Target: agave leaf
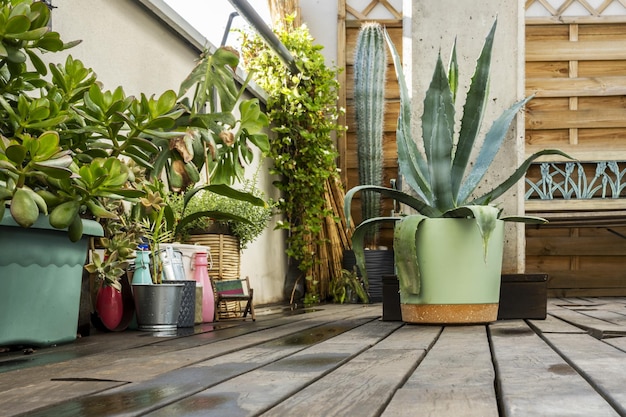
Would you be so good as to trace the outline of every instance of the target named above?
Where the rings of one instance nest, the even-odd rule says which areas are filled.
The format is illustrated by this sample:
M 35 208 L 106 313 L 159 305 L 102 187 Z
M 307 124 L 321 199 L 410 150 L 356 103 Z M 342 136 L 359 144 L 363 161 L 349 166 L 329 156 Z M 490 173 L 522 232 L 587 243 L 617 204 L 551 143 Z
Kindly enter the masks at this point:
M 348 224 L 350 223 L 351 215 L 351 205 L 353 197 L 357 192 L 364 191 L 370 191 L 379 193 L 384 196 L 394 199 L 399 202 L 405 204 L 421 213 L 429 217 L 439 217 L 441 213 L 420 199 L 398 190 L 386 187 L 367 185 L 362 185 L 351 188 L 346 194 L 344 198 L 344 212 Z
M 515 222 L 529 224 L 545 224 L 549 221 L 541 217 L 533 216 L 502 216 L 500 219 L 504 221 Z
M 535 153 L 526 159 L 510 177 L 495 188 L 482 196 L 477 198 L 470 202 L 470 204 L 483 204 L 492 201 L 500 196 L 508 190 L 518 181 L 523 177 L 533 161 L 542 156 L 549 155 L 557 155 L 565 157 L 569 159 L 575 159 L 565 153 L 556 149 L 545 149 Z
M 395 264 L 401 290 L 410 294 L 420 295 L 421 287 L 421 276 L 417 256 L 417 249 L 416 236 L 418 229 L 421 224 L 427 217 L 420 214 L 416 214 L 400 218 L 394 229 L 394 238 Z
M 493 25 L 485 41 L 481 54 L 478 58 L 475 71 L 466 97 L 457 146 L 452 167 L 452 191 L 456 199 L 475 143 L 480 130 L 487 101 L 491 60 L 493 43 L 497 24 L 497 19 Z
M 434 75 L 424 101 L 424 111 L 422 119 L 422 125 L 423 139 L 430 170 L 430 179 L 434 205 L 442 211 L 449 207 L 454 206 L 451 184 L 451 174 L 454 118 L 455 113 L 452 95 L 444 67 L 439 54 Z
M 391 222 L 396 222 L 400 220 L 400 217 L 378 217 L 365 220 L 356 227 L 352 236 L 352 247 L 355 257 L 357 266 L 361 274 L 366 291 L 369 291 L 369 282 L 365 265 L 364 242 L 368 231 L 376 225 L 380 223 Z
M 457 101 L 456 100 L 456 96 L 458 89 L 458 65 L 456 49 L 457 41 L 455 37 L 455 39 L 452 50 L 449 64 L 448 69 L 448 80 L 451 92 L 452 92 L 453 102 Z
M 385 37 L 393 58 L 394 66 L 400 89 L 401 104 L 400 113 L 398 118 L 396 138 L 398 149 L 398 161 L 403 177 L 408 184 L 424 201 L 428 202 L 432 201 L 428 167 L 425 161 L 412 138 L 411 131 L 411 102 L 399 55 L 387 31 L 385 31 Z
M 474 218 L 479 229 L 483 242 L 484 261 L 487 261 L 487 255 L 488 243 L 492 233 L 495 228 L 497 219 L 499 218 L 500 210 L 496 207 L 489 205 L 468 205 L 450 210 L 444 214 L 445 217 L 468 218 Z
M 493 124 L 487 133 L 474 165 L 466 180 L 462 185 L 459 194 L 457 204 L 464 204 L 489 169 L 505 138 L 506 134 L 513 119 L 519 111 L 533 96 L 530 96 L 519 101 L 502 113 Z M 509 188 L 514 184 L 509 184 Z

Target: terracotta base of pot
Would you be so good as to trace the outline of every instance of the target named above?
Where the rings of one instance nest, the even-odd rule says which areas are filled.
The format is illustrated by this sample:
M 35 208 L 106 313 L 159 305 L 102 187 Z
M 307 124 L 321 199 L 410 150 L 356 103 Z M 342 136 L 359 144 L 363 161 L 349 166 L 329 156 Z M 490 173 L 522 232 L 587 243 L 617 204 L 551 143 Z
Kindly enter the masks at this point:
M 432 305 L 424 304 L 401 304 L 402 320 L 407 323 L 422 324 L 473 324 L 493 322 L 497 320 L 498 310 L 498 302 L 491 304 L 436 304 Z

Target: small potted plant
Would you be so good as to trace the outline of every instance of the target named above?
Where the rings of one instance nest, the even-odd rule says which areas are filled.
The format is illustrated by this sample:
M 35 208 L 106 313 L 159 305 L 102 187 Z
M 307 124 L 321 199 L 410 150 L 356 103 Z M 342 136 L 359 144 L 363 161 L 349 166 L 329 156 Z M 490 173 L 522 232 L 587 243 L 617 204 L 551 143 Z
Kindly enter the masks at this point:
M 465 323 L 494 321 L 497 317 L 504 232 L 503 221 L 544 222 L 541 218 L 513 216 L 503 217 L 500 209 L 492 203 L 522 178 L 532 161 L 543 155 L 567 155 L 557 150 L 543 150 L 532 155 L 502 183 L 483 195 L 475 196 L 476 187 L 488 170 L 507 133 L 510 124 L 517 113 L 531 97 L 519 101 L 504 111 L 487 132 L 475 162 L 470 165 L 470 155 L 477 141 L 483 115 L 488 99 L 488 80 L 496 22 L 487 37 L 466 97 L 460 126 L 456 139 L 454 132 L 458 70 L 455 48 L 447 72 L 439 55 L 431 83 L 426 93 L 422 118 L 421 148 L 411 136 L 410 100 L 399 57 L 388 35 L 387 41 L 392 53 L 401 93 L 401 107 L 397 131 L 398 159 L 403 180 L 414 195 L 385 187 L 365 185 L 352 188 L 345 196 L 345 216 L 349 216 L 353 194 L 363 190 L 372 190 L 393 198 L 418 212 L 399 217 L 365 219 L 354 232 L 353 245 L 359 266 L 363 267 L 363 239 L 367 229 L 373 224 L 385 221 L 394 222 L 394 242 L 395 262 L 399 281 L 402 318 L 407 323 Z
M 105 236 L 99 239 L 101 250 L 93 250 L 91 254 L 92 259 L 84 268 L 93 276 L 92 291 L 92 305 L 94 309 L 91 316 L 92 322 L 96 327 L 114 331 L 125 330 L 131 321 L 135 310 L 129 278 L 129 267 L 135 256 L 135 251 L 142 240 L 143 230 L 141 223 L 129 221 L 128 217 L 124 212 L 124 206 L 119 202 L 113 202 L 111 206 L 115 206 L 120 218 L 116 221 L 108 221 L 102 222 Z
M 43 52 L 56 52 L 69 48 L 77 42 L 65 43 L 48 26 L 50 11 L 44 2 L 19 0 L 2 3 L 0 11 L 5 20 L 5 29 L 0 36 L 0 125 L 0 245 L 0 278 L 3 289 L 0 299 L 0 345 L 20 344 L 45 345 L 70 341 L 76 337 L 82 271 L 88 245 L 88 236 L 102 235 L 102 227 L 89 219 L 97 217 L 115 217 L 100 203 L 103 197 L 115 199 L 133 198 L 140 194 L 126 188 L 129 173 L 112 152 L 126 150 L 118 148 L 111 152 L 104 151 L 100 139 L 108 108 L 93 72 L 83 66 L 81 62 L 68 57 L 64 64 L 50 66 L 50 76 L 39 55 Z M 86 95 L 93 99 L 88 107 L 83 100 Z M 133 144 L 125 141 L 125 147 Z

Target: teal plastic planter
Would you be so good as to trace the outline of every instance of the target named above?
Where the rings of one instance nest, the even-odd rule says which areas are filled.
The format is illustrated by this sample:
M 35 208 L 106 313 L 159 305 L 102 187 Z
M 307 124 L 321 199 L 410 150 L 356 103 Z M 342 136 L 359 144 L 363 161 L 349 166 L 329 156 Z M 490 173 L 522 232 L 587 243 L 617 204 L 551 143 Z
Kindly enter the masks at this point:
M 55 229 L 50 226 L 47 217 L 41 216 L 32 228 L 22 228 L 14 222 L 7 208 L 0 222 L 0 346 L 19 345 L 44 346 L 70 342 L 76 338 L 80 299 L 82 273 L 87 254 L 89 236 L 103 236 L 103 230 L 97 222 L 87 220 L 83 221 L 84 234 L 82 239 L 75 243 L 70 241 L 65 231 Z

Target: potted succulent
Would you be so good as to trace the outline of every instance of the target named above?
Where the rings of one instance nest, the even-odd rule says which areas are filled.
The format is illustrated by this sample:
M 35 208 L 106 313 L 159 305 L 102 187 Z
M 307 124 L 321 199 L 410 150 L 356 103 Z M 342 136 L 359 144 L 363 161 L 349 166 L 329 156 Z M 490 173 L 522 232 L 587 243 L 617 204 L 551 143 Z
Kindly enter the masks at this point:
M 81 117 L 73 105 L 82 100 L 83 93 L 95 84 L 95 77 L 78 62 L 69 58 L 64 65 L 52 67 L 52 81 L 45 78 L 48 71 L 39 56 L 40 52 L 57 52 L 72 46 L 61 41 L 59 35 L 48 28 L 50 13 L 45 3 L 25 0 L 2 3 L 0 11 L 4 29 L 0 38 L 0 231 L 0 273 L 3 289 L 0 299 L 0 345 L 18 344 L 45 345 L 70 341 L 76 337 L 82 272 L 88 244 L 87 236 L 100 236 L 103 229 L 96 223 L 82 218 L 90 215 L 113 216 L 99 202 L 99 197 L 123 198 L 123 186 L 128 175 L 119 162 L 104 158 L 102 153 L 90 153 Z
M 130 265 L 135 257 L 135 251 L 141 242 L 144 232 L 141 224 L 130 221 L 124 210 L 123 205 L 119 201 L 110 204 L 116 206 L 119 214 L 117 221 L 103 221 L 104 236 L 99 240 L 101 251 L 93 250 L 91 254 L 91 262 L 85 265 L 85 269 L 92 275 L 94 282 L 90 283 L 91 289 L 91 304 L 94 310 L 91 314 L 91 321 L 97 328 L 115 331 L 125 330 L 131 322 L 135 311 L 133 297 L 128 274 Z
M 241 175 L 243 163 L 252 159 L 249 143 L 262 147 L 267 139 L 260 131 L 267 123 L 254 100 L 240 101 L 241 118 L 234 117 L 232 111 L 244 88 L 236 88 L 231 65 L 238 58 L 231 52 L 222 50 L 214 55 L 205 54 L 190 79 L 184 83 L 185 89 L 197 85 L 200 92 L 194 103 L 199 110 L 202 101 L 213 101 L 215 96 L 206 93 L 214 86 L 228 98 L 220 98 L 221 110 L 206 114 L 190 109 L 181 95 L 169 90 L 158 96 L 128 97 L 120 86 L 109 92 L 103 89 L 94 72 L 70 56 L 61 64 L 43 65 L 39 53 L 60 51 L 74 45 L 62 42 L 58 34 L 48 27 L 50 12 L 45 3 L 31 0 L 17 0 L 0 5 L 0 18 L 5 24 L 0 40 L 0 220 L 3 242 L 13 246 L 0 253 L 0 276 L 4 290 L 0 296 L 0 326 L 3 330 L 0 345 L 23 344 L 44 345 L 69 341 L 75 339 L 80 291 L 80 278 L 87 250 L 87 236 L 102 236 L 102 228 L 89 220 L 118 221 L 118 214 L 108 208 L 107 202 L 114 200 L 137 204 L 147 192 L 137 185 L 146 179 L 161 178 L 163 171 L 173 185 L 181 172 L 195 173 L 198 166 L 209 165 L 214 176 Z M 15 261 L 17 254 L 42 255 L 49 266 L 34 268 L 51 274 L 47 280 L 41 272 L 35 273 L 44 283 L 24 278 Z M 93 267 L 114 282 L 120 270 L 117 259 L 109 257 Z M 49 249 L 60 247 L 41 236 L 54 235 L 73 245 L 73 256 L 68 260 L 71 249 L 63 249 L 63 255 L 52 255 Z M 12 234 L 27 232 L 33 237 L 17 238 Z M 41 300 L 31 299 L 35 292 L 41 295 Z M 134 168 L 121 161 L 135 162 Z M 36 248 L 37 243 L 46 244 L 45 248 Z M 28 302 L 20 301 L 18 295 L 26 297 Z M 17 241 L 27 246 L 17 249 Z
M 178 322 L 184 285 L 183 280 L 166 281 L 164 263 L 162 255 L 162 245 L 173 240 L 174 217 L 171 209 L 163 197 L 166 193 L 164 184 L 157 179 L 145 183 L 146 196 L 142 198 L 140 204 L 135 205 L 131 211 L 130 217 L 133 222 L 140 225 L 143 245 L 138 248 L 132 284 L 138 329 L 149 331 L 175 331 L 178 326 Z
M 344 211 L 349 217 L 352 197 L 361 190 L 373 190 L 399 201 L 417 212 L 407 216 L 365 219 L 356 229 L 353 236 L 353 245 L 359 266 L 363 266 L 363 239 L 368 226 L 384 221 L 394 222 L 394 241 L 395 263 L 399 280 L 402 320 L 413 323 L 465 323 L 493 321 L 497 318 L 504 232 L 503 221 L 544 222 L 541 218 L 519 216 L 505 217 L 493 202 L 523 177 L 531 162 L 542 155 L 567 155 L 557 150 L 544 150 L 531 155 L 502 183 L 479 197 L 473 194 L 502 144 L 512 119 L 531 97 L 519 101 L 504 111 L 487 131 L 475 162 L 470 164 L 470 154 L 476 144 L 487 99 L 489 73 L 496 22 L 494 22 L 483 47 L 468 91 L 456 140 L 454 135 L 455 117 L 454 103 L 457 91 L 458 69 L 454 47 L 447 72 L 439 55 L 430 86 L 425 94 L 421 142 L 425 156 L 411 136 L 410 100 L 398 53 L 387 34 L 387 42 L 391 50 L 401 91 L 401 107 L 397 131 L 398 158 L 402 179 L 415 195 L 384 187 L 365 185 L 352 188 L 346 195 Z

